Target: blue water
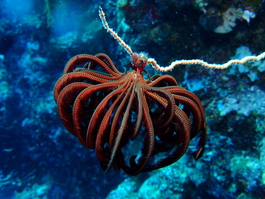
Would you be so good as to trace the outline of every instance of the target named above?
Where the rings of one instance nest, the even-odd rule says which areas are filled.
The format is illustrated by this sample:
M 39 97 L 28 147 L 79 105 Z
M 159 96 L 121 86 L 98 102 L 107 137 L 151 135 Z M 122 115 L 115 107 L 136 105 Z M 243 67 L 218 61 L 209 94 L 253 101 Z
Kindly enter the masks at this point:
M 0 169 L 0 199 L 59 198 L 67 199 L 82 198 L 90 199 L 113 198 L 179 198 L 183 199 L 198 198 L 265 198 L 265 140 L 264 136 L 265 124 L 265 60 L 230 66 L 223 70 L 208 69 L 197 65 L 179 66 L 173 70 L 165 73 L 174 76 L 181 86 L 196 94 L 204 107 L 207 124 L 207 138 L 205 152 L 202 158 L 196 162 L 190 154 L 194 150 L 196 142 L 192 141 L 185 155 L 176 163 L 159 170 L 130 177 L 122 171 L 111 170 L 108 174 L 104 174 L 94 150 L 83 147 L 77 138 L 70 134 L 61 122 L 53 95 L 54 85 L 63 72 L 64 66 L 70 58 L 78 54 L 89 54 L 106 53 L 121 72 L 125 72 L 131 57 L 103 27 L 98 14 L 99 5 L 103 8 L 110 26 L 135 52 L 146 52 L 150 58 L 155 58 L 160 65 L 165 66 L 176 60 L 189 59 L 201 59 L 211 63 L 224 63 L 231 59 L 240 59 L 246 56 L 257 55 L 265 51 L 265 7 L 263 1 L 212 1 L 165 0 L 149 1 L 107 1 L 83 0 L 85 1 L 55 0 L 34 1 L 30 0 L 1 0 L 0 5 Z M 150 76 L 160 73 L 149 65 L 145 69 Z M 233 8 L 233 16 L 228 15 L 227 10 Z M 249 19 L 246 11 L 250 11 Z

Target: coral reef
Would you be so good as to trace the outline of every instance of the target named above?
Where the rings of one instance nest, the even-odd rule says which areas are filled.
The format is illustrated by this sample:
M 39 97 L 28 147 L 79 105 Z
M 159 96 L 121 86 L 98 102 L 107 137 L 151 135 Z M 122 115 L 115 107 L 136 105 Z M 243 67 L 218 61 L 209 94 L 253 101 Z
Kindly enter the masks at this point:
M 99 0 L 60 1 L 50 0 L 37 1 L 29 0 L 1 0 L 0 5 L 1 18 L 0 23 L 0 142 L 0 198 L 67 198 L 156 198 L 249 198 L 256 199 L 265 197 L 265 152 L 264 130 L 265 126 L 264 101 L 265 61 L 251 62 L 243 65 L 233 66 L 223 71 L 211 70 L 196 66 L 178 67 L 170 73 L 177 79 L 180 85 L 194 92 L 202 101 L 207 116 L 208 136 L 204 157 L 198 162 L 193 161 L 188 154 L 175 164 L 158 171 L 141 175 L 136 178 L 129 178 L 123 173 L 111 172 L 107 175 L 103 174 L 97 162 L 95 154 L 85 149 L 68 133 L 60 122 L 52 94 L 53 87 L 68 59 L 74 55 L 81 53 L 95 54 L 100 52 L 108 54 L 120 71 L 125 71 L 130 59 L 126 52 L 120 50 L 116 42 L 104 32 L 98 14 Z M 110 27 L 117 27 L 116 32 L 137 52 L 145 51 L 163 65 L 167 65 L 175 60 L 199 58 L 212 63 L 222 63 L 232 58 L 239 59 L 243 56 L 258 54 L 265 49 L 265 35 L 264 0 L 174 0 L 140 1 L 104 0 L 99 2 L 108 16 Z M 255 18 L 249 18 L 249 22 L 241 18 L 234 21 L 230 24 L 231 31 L 226 34 L 216 34 L 213 30 L 224 23 L 223 14 L 230 8 L 241 9 L 242 18 L 245 10 L 255 13 Z M 146 69 L 151 76 L 157 72 L 151 67 Z M 201 16 L 205 17 L 203 27 L 199 22 Z

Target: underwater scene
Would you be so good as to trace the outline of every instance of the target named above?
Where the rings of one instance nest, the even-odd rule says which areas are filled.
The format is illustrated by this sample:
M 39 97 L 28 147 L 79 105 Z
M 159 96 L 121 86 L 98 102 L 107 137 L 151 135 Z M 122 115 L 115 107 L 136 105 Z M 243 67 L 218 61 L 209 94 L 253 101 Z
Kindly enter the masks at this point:
M 148 199 L 235 199 L 265 199 L 265 1 L 261 0 L 72 0 L 1 0 L 0 5 L 0 183 L 0 199 Z

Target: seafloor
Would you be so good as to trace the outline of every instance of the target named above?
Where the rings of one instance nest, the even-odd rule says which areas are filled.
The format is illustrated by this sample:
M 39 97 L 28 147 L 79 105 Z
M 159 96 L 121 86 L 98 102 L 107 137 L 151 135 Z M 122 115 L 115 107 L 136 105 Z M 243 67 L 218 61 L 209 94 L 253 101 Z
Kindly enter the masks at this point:
M 205 152 L 202 158 L 195 162 L 191 155 L 191 147 L 179 161 L 165 168 L 131 177 L 120 171 L 111 170 L 106 176 L 102 171 L 94 151 L 83 147 L 77 139 L 68 132 L 60 121 L 53 95 L 54 84 L 61 75 L 65 64 L 74 55 L 85 53 L 90 54 L 107 53 L 120 71 L 125 71 L 131 57 L 104 29 L 98 15 L 98 7 L 101 6 L 105 11 L 109 24 L 135 52 L 144 51 L 164 67 L 175 60 L 188 59 L 201 59 L 211 63 L 223 63 L 231 59 L 240 59 L 246 56 L 259 54 L 265 51 L 265 3 L 261 0 L 216 0 L 144 0 L 108 0 L 73 0 L 1 0 L 0 5 L 0 164 L 0 199 L 30 198 L 97 199 L 107 198 L 150 199 L 170 199 L 211 198 L 226 199 L 265 198 L 265 113 L 265 61 L 249 62 L 243 65 L 235 65 L 223 70 L 208 69 L 197 65 L 179 67 L 167 73 L 175 77 L 180 85 L 198 96 L 205 110 L 207 125 L 207 139 Z M 146 69 L 150 76 L 159 73 L 149 66 Z

